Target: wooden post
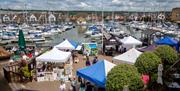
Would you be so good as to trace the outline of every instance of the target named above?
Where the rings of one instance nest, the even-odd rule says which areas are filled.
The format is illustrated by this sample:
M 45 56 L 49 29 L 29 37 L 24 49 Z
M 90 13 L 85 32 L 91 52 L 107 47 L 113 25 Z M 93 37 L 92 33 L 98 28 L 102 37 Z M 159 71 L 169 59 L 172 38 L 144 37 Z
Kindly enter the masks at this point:
M 4 76 L 7 81 L 10 82 L 11 82 L 10 72 L 8 71 L 6 71 L 8 70 L 3 67 Z

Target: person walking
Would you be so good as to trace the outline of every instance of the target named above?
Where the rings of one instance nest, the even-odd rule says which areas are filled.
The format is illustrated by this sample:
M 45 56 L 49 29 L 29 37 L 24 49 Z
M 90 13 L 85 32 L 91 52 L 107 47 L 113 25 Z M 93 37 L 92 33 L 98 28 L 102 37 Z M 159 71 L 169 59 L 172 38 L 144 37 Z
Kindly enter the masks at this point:
M 98 61 L 98 59 L 96 55 L 93 60 L 93 64 L 97 63 Z
M 75 58 L 76 56 L 74 52 L 72 52 L 72 58 L 74 64 L 75 62 Z
M 90 66 L 91 64 L 91 63 L 88 56 L 86 58 L 86 66 Z
M 82 80 L 82 77 L 80 80 L 80 87 L 79 91 L 85 91 L 85 85 Z
M 75 76 L 71 81 L 72 91 L 76 91 L 76 86 L 77 84 Z
M 86 85 L 86 90 L 84 91 L 93 91 L 93 87 L 90 82 L 87 82 Z
M 62 80 L 59 87 L 60 91 L 66 91 L 66 86 L 64 82 Z

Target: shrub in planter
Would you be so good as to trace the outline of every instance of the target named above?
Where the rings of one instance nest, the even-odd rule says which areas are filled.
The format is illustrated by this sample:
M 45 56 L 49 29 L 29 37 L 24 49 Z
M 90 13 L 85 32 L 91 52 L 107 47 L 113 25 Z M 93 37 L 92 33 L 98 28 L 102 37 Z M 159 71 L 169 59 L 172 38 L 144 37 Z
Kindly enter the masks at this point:
M 30 78 L 32 75 L 28 68 L 28 65 L 25 66 L 21 68 L 23 69 L 21 70 L 24 77 Z
M 144 53 L 140 55 L 137 59 L 135 63 L 135 65 L 140 73 L 143 74 L 145 73 L 150 74 L 157 73 L 158 69 L 158 65 L 161 63 L 161 59 L 156 55 L 152 52 L 144 52 Z
M 171 65 L 177 61 L 178 57 L 177 53 L 172 47 L 165 45 L 161 46 L 157 47 L 157 48 L 154 52 L 155 54 L 161 58 L 162 62 L 164 65 L 165 66 Z
M 131 91 L 142 91 L 143 87 L 143 83 L 141 79 L 140 78 L 140 74 L 138 72 L 136 67 L 132 65 L 125 64 L 121 64 L 117 66 L 116 66 L 108 73 L 106 85 L 106 90 L 109 91 L 122 91 L 125 86 L 128 86 L 128 89 Z

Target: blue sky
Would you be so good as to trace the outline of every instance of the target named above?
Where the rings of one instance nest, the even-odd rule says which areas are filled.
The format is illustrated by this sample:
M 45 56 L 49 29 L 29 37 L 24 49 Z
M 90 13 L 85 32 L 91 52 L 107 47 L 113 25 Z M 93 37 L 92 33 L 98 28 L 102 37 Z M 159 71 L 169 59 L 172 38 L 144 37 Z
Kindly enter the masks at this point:
M 180 7 L 180 0 L 0 0 L 0 8 L 4 8 L 7 9 L 7 8 L 14 9 L 25 9 L 25 5 L 26 7 L 26 9 L 45 10 L 95 10 L 116 11 L 153 11 L 164 10 L 168 11 L 172 10 L 172 8 L 176 7 Z

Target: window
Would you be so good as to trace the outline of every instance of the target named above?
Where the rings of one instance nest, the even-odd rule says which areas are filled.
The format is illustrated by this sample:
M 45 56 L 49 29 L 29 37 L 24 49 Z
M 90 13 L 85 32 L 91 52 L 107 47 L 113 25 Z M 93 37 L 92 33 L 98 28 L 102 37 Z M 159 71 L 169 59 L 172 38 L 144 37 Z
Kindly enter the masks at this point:
M 52 14 L 50 14 L 48 18 L 49 22 L 53 22 L 56 21 L 56 17 Z
M 30 21 L 34 22 L 37 21 L 37 18 L 33 15 L 30 16 Z
M 9 16 L 6 15 L 3 17 L 3 21 L 6 22 L 10 21 L 10 20 Z
M 180 19 L 180 14 L 178 12 L 176 15 L 177 20 L 178 19 Z

